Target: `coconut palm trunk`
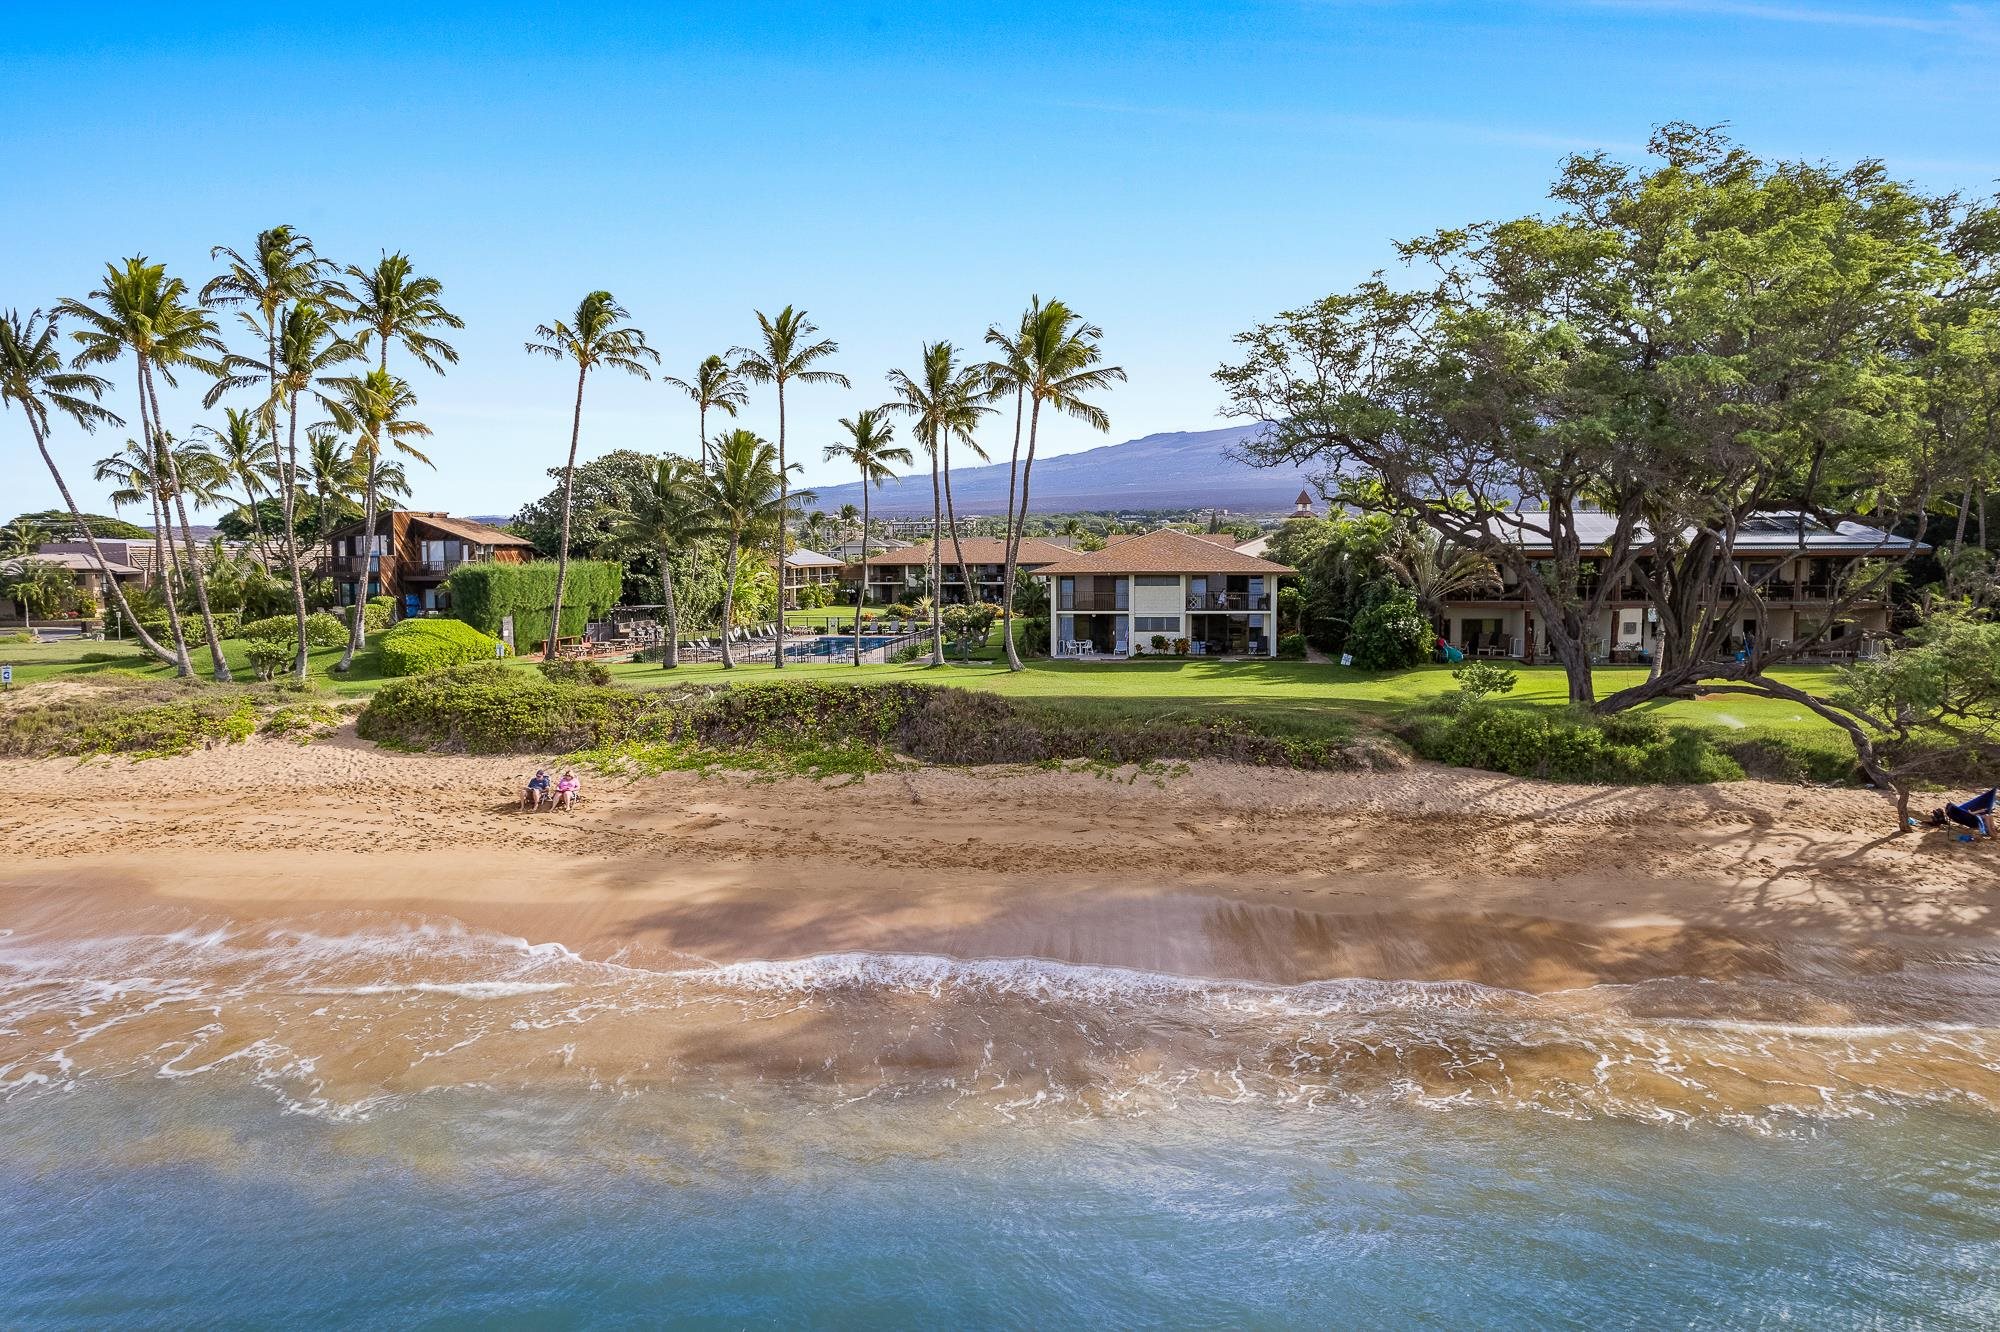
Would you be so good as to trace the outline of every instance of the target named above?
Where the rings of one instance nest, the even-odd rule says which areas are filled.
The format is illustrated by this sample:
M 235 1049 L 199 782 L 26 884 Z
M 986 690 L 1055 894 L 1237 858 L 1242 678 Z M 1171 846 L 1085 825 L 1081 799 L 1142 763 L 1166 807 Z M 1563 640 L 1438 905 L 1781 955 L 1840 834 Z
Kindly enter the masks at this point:
M 165 482 L 170 488 L 174 507 L 189 548 L 189 565 L 208 646 L 211 652 L 214 679 L 219 682 L 230 682 L 231 673 L 222 649 L 208 595 L 205 572 L 194 546 L 184 492 L 177 463 L 160 427 L 161 416 L 150 360 L 141 355 L 138 360 L 143 385 L 151 408 L 160 459 L 165 468 Z
M 572 436 L 565 465 L 562 496 L 562 513 L 556 582 L 549 634 L 544 653 L 544 660 L 555 660 L 557 640 L 561 633 L 561 615 L 565 590 L 572 521 L 572 492 L 576 458 L 580 439 L 581 408 L 587 372 L 586 368 L 580 366 L 573 412 Z
M 177 676 L 188 677 L 194 675 L 175 585 L 179 577 L 178 561 L 174 555 L 164 496 L 161 492 L 164 482 L 157 455 L 152 417 L 141 376 L 138 382 L 137 393 L 140 409 L 140 431 L 147 444 L 147 468 L 151 475 L 147 494 L 152 509 L 156 570 L 161 582 L 162 599 L 166 607 L 169 629 L 174 648 L 174 662 Z
M 777 450 L 779 483 L 779 509 L 777 521 L 777 606 L 774 669 L 781 669 L 785 666 L 786 644 L 786 580 L 789 530 L 789 478 L 786 453 L 786 410 L 784 380 L 781 376 L 776 384 L 778 412 Z
M 732 649 L 733 606 L 739 555 L 740 537 L 732 531 L 726 544 L 724 568 L 725 576 L 721 612 L 721 658 L 724 669 L 734 669 L 735 664 Z
M 139 623 L 118 580 L 110 573 L 107 559 L 79 508 L 49 449 L 45 433 L 32 411 L 28 420 L 39 452 L 68 510 L 104 574 L 104 580 L 126 623 L 131 626 L 143 649 L 164 663 L 184 666 L 185 650 L 177 655 L 153 638 Z M 182 674 L 192 673 L 183 668 Z
M 308 617 L 296 523 L 297 490 L 297 459 L 298 393 L 296 389 L 289 394 L 287 439 L 285 455 L 277 458 L 275 430 L 273 436 L 274 457 L 279 463 L 284 524 L 285 556 L 289 568 L 294 604 L 297 638 L 293 672 L 295 679 L 305 682 L 309 668 L 307 629 Z M 319 528 L 323 540 L 326 532 L 323 511 Z
M 1023 418 L 1023 389 L 1016 387 L 1016 415 L 1009 466 L 1009 490 L 1003 525 L 1004 565 L 1002 595 L 1003 642 L 1007 666 L 1010 671 L 1022 670 L 1013 634 L 1013 607 L 1016 570 L 1015 566 L 1017 546 L 1013 536 L 1013 517 L 1019 467 L 1021 435 Z
M 662 574 L 663 601 L 668 623 L 668 632 L 662 660 L 663 669 L 674 669 L 679 665 L 678 654 L 679 626 L 678 611 L 669 548 L 661 547 L 658 552 Z
M 942 441 L 943 466 L 942 470 L 945 510 L 947 523 L 950 529 L 955 561 L 960 572 L 965 604 L 969 608 L 976 604 L 972 581 L 969 575 L 969 568 L 963 554 L 961 540 L 957 524 L 950 480 L 949 430 Z M 968 657 L 968 646 L 961 639 L 961 660 Z
M 1028 445 L 1021 472 L 1019 508 L 1016 514 L 1010 515 L 1006 576 L 1010 591 L 1018 562 L 1018 550 L 1023 537 L 1029 505 L 1031 472 L 1036 450 L 1040 402 L 1037 397 L 1030 405 Z M 1009 670 L 1023 669 L 1009 637 Z
M 853 664 L 858 668 L 862 663 L 862 649 L 861 642 L 863 607 L 868 588 L 869 558 L 869 522 L 870 502 L 868 477 L 864 476 L 862 485 L 863 491 L 862 518 L 862 545 L 860 567 L 860 579 L 855 606 L 853 641 Z
M 942 498 L 940 484 L 938 440 L 933 439 L 931 453 L 931 478 L 933 486 L 933 530 L 929 574 L 930 578 L 931 666 L 943 666 L 941 601 L 942 549 Z

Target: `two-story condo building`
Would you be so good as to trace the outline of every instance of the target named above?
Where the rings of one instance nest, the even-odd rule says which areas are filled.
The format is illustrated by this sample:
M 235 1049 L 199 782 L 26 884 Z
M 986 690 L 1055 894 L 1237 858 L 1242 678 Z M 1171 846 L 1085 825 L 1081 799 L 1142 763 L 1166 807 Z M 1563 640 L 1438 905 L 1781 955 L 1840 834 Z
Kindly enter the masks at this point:
M 964 604 L 968 599 L 958 563 L 961 552 L 973 584 L 971 601 L 998 604 L 1003 595 L 1007 543 L 999 538 L 961 537 L 956 544 L 947 536 L 942 546 L 940 604 Z M 868 584 L 865 601 L 871 604 L 905 603 L 922 594 L 931 559 L 931 546 L 926 542 L 884 551 L 871 549 L 868 562 Z M 1023 537 L 1017 555 L 1017 570 L 1030 576 L 1046 564 L 1075 554 L 1038 538 Z M 862 571 L 858 558 L 844 571 L 844 581 L 850 590 L 858 583 Z
M 1036 571 L 1049 584 L 1051 611 L 1051 655 L 1059 657 L 1095 655 L 1125 656 L 1152 650 L 1154 639 L 1187 640 L 1190 653 L 1274 657 L 1277 651 L 1276 600 L 1278 578 L 1296 572 L 1288 566 L 1237 551 L 1229 535 L 1196 535 L 1165 529 L 1118 540 L 1095 552 L 1070 552 Z
M 1743 525 L 1735 541 L 1738 577 L 1758 589 L 1765 606 L 1761 616 L 1747 601 L 1729 632 L 1738 643 L 1746 636 L 1780 646 L 1818 636 L 1822 627 L 1836 644 L 1887 631 L 1889 606 L 1880 598 L 1842 606 L 1839 621 L 1827 629 L 1826 619 L 1841 596 L 1842 581 L 1859 560 L 1897 557 L 1924 545 L 1862 524 L 1847 521 L 1831 528 L 1807 517 L 1802 531 L 1797 513 L 1773 513 L 1755 516 Z M 1442 635 L 1469 655 L 1506 656 L 1532 662 L 1538 658 L 1536 615 L 1513 575 L 1503 573 L 1499 585 L 1445 603 Z M 1630 576 L 1600 615 L 1595 651 L 1611 660 L 1643 660 L 1653 652 L 1660 630 L 1637 577 Z M 1577 532 L 1586 552 L 1584 579 L 1594 578 L 1589 550 L 1604 551 L 1615 532 L 1616 517 L 1594 511 L 1576 514 Z M 1522 513 L 1520 542 L 1530 556 L 1551 557 L 1545 513 Z
M 352 605 L 358 597 L 385 595 L 397 598 L 399 619 L 448 609 L 448 595 L 441 585 L 461 563 L 479 561 L 528 562 L 532 557 L 532 543 L 503 529 L 438 512 L 396 510 L 378 514 L 373 541 L 364 540 L 361 521 L 335 528 L 329 535 L 329 568 L 344 604 Z M 364 568 L 366 572 L 366 593 L 361 592 Z

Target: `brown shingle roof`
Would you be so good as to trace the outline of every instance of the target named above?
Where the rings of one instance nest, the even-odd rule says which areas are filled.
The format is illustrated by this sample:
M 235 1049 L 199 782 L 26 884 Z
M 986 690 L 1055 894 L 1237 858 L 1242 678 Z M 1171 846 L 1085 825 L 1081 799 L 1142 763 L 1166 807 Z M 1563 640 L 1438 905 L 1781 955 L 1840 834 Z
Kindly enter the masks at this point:
M 1175 530 L 1164 529 L 1125 540 L 1098 552 L 1074 554 L 1036 570 L 1040 575 L 1116 575 L 1186 573 L 1229 573 L 1278 575 L 1295 573 L 1290 567 L 1239 552 L 1224 545 Z
M 964 537 L 960 539 L 956 551 L 949 537 L 942 544 L 942 560 L 947 565 L 956 565 L 961 549 L 965 564 L 1005 564 L 1007 543 L 997 538 Z M 883 567 L 928 565 L 931 558 L 930 543 L 920 543 L 900 549 L 884 552 L 870 552 L 869 563 L 871 567 Z M 1024 538 L 1019 547 L 1018 562 L 1022 567 L 1033 568 L 1058 560 L 1072 557 L 1075 553 L 1035 538 Z M 850 562 L 858 567 L 858 558 Z
M 433 511 L 388 510 L 378 514 L 376 535 L 386 535 L 390 530 L 395 514 L 401 511 L 408 519 L 446 532 L 461 539 L 485 545 L 532 546 L 531 541 L 498 527 Z M 358 519 L 333 528 L 326 536 L 331 539 L 358 535 L 363 527 Z

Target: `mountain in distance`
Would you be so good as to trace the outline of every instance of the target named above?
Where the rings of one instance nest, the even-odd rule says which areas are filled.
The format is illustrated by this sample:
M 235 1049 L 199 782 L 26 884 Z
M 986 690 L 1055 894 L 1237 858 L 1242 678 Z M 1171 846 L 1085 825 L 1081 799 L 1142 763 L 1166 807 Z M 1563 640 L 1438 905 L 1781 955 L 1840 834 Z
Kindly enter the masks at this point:
M 1226 455 L 1231 448 L 1264 428 L 1255 424 L 1192 432 L 1169 432 L 1067 454 L 1035 458 L 1029 507 L 1034 513 L 1219 508 L 1246 513 L 1290 512 L 1301 489 L 1309 489 L 1306 469 L 1287 466 L 1257 468 Z M 1001 463 L 952 469 L 953 501 L 958 514 L 996 515 L 1005 511 L 1009 481 L 1009 465 Z M 872 514 L 886 517 L 930 515 L 932 498 L 927 459 L 918 454 L 918 469 L 879 488 L 870 502 Z M 815 486 L 817 508 L 830 513 L 845 504 L 862 504 L 859 482 Z

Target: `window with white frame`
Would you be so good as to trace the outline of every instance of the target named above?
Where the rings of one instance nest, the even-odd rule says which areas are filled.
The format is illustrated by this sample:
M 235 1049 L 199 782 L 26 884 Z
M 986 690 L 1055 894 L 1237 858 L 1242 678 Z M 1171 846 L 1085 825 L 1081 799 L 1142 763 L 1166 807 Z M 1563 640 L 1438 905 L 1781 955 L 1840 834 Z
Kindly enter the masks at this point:
M 1177 616 L 1136 616 L 1134 622 L 1134 631 L 1143 634 L 1157 633 L 1162 634 L 1179 634 L 1181 629 L 1181 619 Z

